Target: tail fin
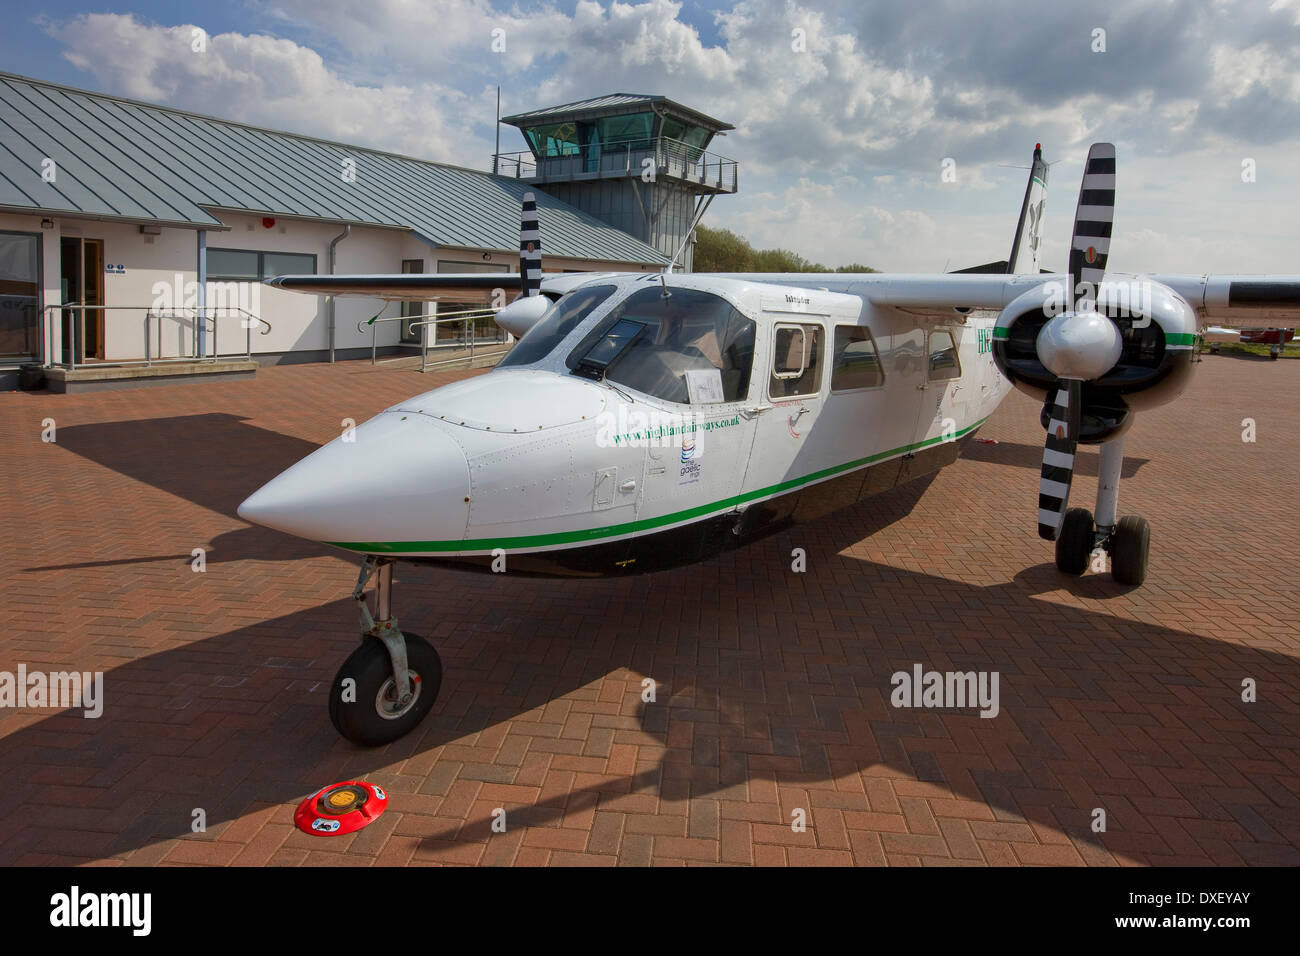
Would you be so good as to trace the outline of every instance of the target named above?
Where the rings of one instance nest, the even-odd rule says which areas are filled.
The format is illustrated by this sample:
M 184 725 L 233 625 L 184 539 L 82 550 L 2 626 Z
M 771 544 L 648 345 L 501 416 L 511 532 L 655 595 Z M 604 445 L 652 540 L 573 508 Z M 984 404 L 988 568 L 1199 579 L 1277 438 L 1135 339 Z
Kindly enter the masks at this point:
M 524 193 L 521 215 L 520 246 L 520 260 L 522 287 L 521 297 L 531 297 L 539 294 L 541 279 L 541 250 L 540 235 L 534 192 Z
M 1039 274 L 1039 264 L 1040 232 L 1045 201 L 1048 167 L 1042 159 L 1041 144 L 1036 144 L 1028 183 L 1006 271 L 1011 274 Z

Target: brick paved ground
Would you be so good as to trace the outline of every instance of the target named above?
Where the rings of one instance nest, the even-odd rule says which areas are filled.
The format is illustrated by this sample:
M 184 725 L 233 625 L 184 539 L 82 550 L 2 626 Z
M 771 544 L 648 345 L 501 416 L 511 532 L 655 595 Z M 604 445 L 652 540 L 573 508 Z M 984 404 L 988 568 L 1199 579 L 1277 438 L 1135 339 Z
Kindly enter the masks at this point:
M 401 567 L 395 601 L 403 625 L 434 639 L 447 674 L 435 712 L 415 734 L 382 750 L 361 750 L 337 738 L 326 717 L 325 688 L 354 643 L 353 558 L 240 522 L 234 509 L 246 494 L 338 431 L 409 394 L 467 373 L 428 375 L 356 364 L 265 369 L 251 382 L 165 387 L 83 396 L 0 394 L 0 497 L 7 534 L 0 555 L 0 670 L 105 670 L 107 707 L 98 721 L 55 710 L 0 710 L 0 763 L 8 791 L 0 813 L 0 863 L 267 864 L 1300 864 L 1300 600 L 1293 540 L 1300 523 L 1300 363 L 1207 357 L 1186 401 L 1144 416 L 1133 430 L 1121 511 L 1145 514 L 1155 529 L 1149 582 L 1128 592 L 1102 576 L 1063 580 L 1034 531 L 1040 432 L 1035 404 L 1015 394 L 983 431 L 1001 444 L 976 446 L 937 478 L 694 568 L 624 580 L 552 580 Z M 889 676 L 918 662 L 929 668 L 1000 671 L 1001 715 L 892 709 Z M 363 776 L 390 789 L 393 809 L 367 830 L 330 840 L 297 833 L 290 823 L 295 802 L 326 782 Z M 1097 457 L 1085 450 L 1075 501 L 1092 505 Z M 791 547 L 807 549 L 808 573 L 789 572 Z M 195 547 L 209 548 L 207 573 L 189 570 Z M 658 703 L 641 704 L 641 680 L 658 681 Z M 1242 418 L 1256 418 L 1258 443 L 1241 442 Z M 1242 679 L 1258 681 L 1258 703 L 1240 701 Z M 40 442 L 43 418 L 57 420 L 57 444 Z M 495 807 L 507 809 L 507 833 L 489 831 Z M 1107 811 L 1107 833 L 1089 831 L 1093 808 Z M 191 833 L 193 809 L 206 811 L 207 833 Z M 790 829 L 796 807 L 807 811 L 807 832 Z

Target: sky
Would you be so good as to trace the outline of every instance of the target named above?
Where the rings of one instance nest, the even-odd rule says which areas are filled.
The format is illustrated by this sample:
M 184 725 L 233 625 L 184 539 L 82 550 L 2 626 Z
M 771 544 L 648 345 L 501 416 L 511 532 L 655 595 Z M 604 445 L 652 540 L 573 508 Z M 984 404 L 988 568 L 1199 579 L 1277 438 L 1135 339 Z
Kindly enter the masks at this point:
M 498 84 L 503 115 L 613 92 L 660 94 L 737 126 L 709 149 L 739 162 L 740 192 L 716 199 L 703 222 L 735 230 L 760 247 L 780 246 L 830 266 L 859 262 L 887 271 L 936 272 L 1005 258 L 1010 249 L 1033 145 L 1041 141 L 1050 169 L 1042 266 L 1064 271 L 1083 160 L 1092 141 L 1111 141 L 1117 146 L 1117 206 L 1110 267 L 1124 272 L 1300 273 L 1300 0 L 1132 0 L 1071 4 L 957 0 L 820 0 L 496 2 L 489 0 L 254 0 L 109 3 L 45 0 L 37 6 L 10 6 L 0 44 L 0 68 L 45 80 L 433 160 L 490 170 Z M 517 129 L 501 128 L 502 151 L 525 148 Z

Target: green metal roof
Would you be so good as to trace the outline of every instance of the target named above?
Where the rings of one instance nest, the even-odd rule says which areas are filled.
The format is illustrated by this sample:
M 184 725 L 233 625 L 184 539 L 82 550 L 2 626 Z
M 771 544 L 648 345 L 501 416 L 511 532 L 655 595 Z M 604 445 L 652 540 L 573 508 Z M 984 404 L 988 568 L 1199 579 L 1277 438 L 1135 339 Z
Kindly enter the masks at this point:
M 617 115 L 654 110 L 679 116 L 715 132 L 734 129 L 734 125 L 720 121 L 698 111 L 681 105 L 661 95 L 651 95 L 618 93 L 535 110 L 503 117 L 501 121 L 520 128 L 543 122 L 564 119 L 591 119 L 603 116 Z
M 535 191 L 544 250 L 549 255 L 609 261 L 663 264 L 665 258 L 652 247 L 521 181 L 470 169 L 245 124 L 72 88 L 0 71 L 0 209 L 198 227 L 220 227 L 222 210 L 409 229 L 435 246 L 512 250 L 518 247 L 519 210 L 524 191 Z M 343 159 L 356 161 L 356 182 L 343 182 Z M 56 163 L 53 182 L 41 177 L 46 158 Z

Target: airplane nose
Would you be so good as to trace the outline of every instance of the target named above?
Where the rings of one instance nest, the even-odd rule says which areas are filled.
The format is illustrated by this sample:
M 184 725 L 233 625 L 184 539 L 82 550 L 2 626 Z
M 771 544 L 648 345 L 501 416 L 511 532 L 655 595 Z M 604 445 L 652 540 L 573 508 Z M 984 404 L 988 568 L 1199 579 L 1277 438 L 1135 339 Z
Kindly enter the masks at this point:
M 263 486 L 240 505 L 237 512 L 244 520 L 315 541 L 337 544 L 388 544 L 404 541 L 446 541 L 463 539 L 468 516 L 469 472 L 465 456 L 459 444 L 437 423 L 423 415 L 396 411 L 383 413 L 328 443 Z

